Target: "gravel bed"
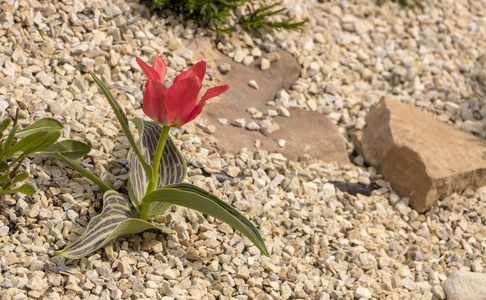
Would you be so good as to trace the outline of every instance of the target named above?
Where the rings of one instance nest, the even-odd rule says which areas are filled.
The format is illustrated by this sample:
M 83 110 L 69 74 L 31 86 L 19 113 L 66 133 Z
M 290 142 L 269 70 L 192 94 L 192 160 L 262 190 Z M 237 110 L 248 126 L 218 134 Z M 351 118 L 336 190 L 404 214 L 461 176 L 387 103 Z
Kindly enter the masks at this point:
M 39 190 L 34 196 L 6 195 L 0 201 L 0 299 L 406 299 L 445 299 L 441 284 L 455 270 L 483 271 L 486 256 L 485 221 L 486 187 L 452 195 L 422 215 L 408 207 L 407 200 L 396 195 L 380 174 L 357 157 L 353 166 L 339 168 L 307 157 L 292 162 L 279 154 L 269 154 L 264 151 L 221 154 L 201 146 L 201 139 L 194 135 L 194 123 L 172 132 L 190 167 L 187 181 L 205 188 L 237 207 L 259 227 L 272 257 L 264 257 L 247 239 L 227 225 L 194 211 L 172 206 L 170 213 L 154 220 L 175 229 L 175 233 L 168 235 L 147 233 L 119 238 L 89 257 L 77 260 L 67 260 L 54 254 L 82 234 L 89 220 L 100 212 L 102 195 L 98 188 L 59 161 L 33 157 L 23 164 Z M 381 6 L 372 1 L 315 1 L 293 0 L 282 3 L 296 20 L 309 19 L 307 26 L 302 32 L 277 32 L 256 37 L 241 33 L 222 38 L 217 47 L 227 55 L 244 64 L 279 47 L 294 53 L 302 67 L 301 77 L 290 90 L 279 92 L 275 100 L 278 105 L 318 111 L 329 116 L 339 127 L 345 137 L 349 128 L 363 129 L 368 109 L 384 95 L 392 94 L 402 101 L 410 103 L 457 127 L 485 137 L 486 47 L 485 1 L 423 1 L 424 11 L 402 9 L 395 4 L 385 3 Z M 137 1 L 50 1 L 2 0 L 0 39 L 0 117 L 13 116 L 19 106 L 19 124 L 26 125 L 42 117 L 53 117 L 64 123 L 63 138 L 81 139 L 94 149 L 81 163 L 117 189 L 127 181 L 126 156 L 129 145 L 106 101 L 86 71 L 92 70 L 106 82 L 130 117 L 141 116 L 141 86 L 145 79 L 135 60 L 137 56 L 148 62 L 159 52 L 168 63 L 170 78 L 194 63 L 192 53 L 181 46 L 181 40 L 203 35 L 214 37 L 212 33 L 172 16 L 153 16 Z M 371 196 L 350 195 L 335 188 L 335 181 L 377 185 Z M 208 74 L 218 71 L 218 67 L 209 65 Z M 225 176 L 205 176 L 223 170 Z

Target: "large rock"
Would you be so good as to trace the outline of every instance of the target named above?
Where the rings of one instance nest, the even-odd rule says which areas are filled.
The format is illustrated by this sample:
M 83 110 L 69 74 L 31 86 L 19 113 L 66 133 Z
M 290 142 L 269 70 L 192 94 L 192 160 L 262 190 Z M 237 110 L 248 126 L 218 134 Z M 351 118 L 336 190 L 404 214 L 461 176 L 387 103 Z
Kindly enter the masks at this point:
M 443 282 L 442 286 L 447 296 L 447 299 L 460 300 L 477 300 L 486 299 L 486 274 L 482 273 L 477 273 L 465 271 L 457 271 L 452 274 Z
M 224 152 L 237 153 L 244 147 L 256 152 L 255 141 L 260 139 L 261 145 L 259 149 L 267 150 L 271 153 L 278 152 L 290 159 L 295 160 L 299 157 L 306 154 L 329 163 L 334 162 L 340 165 L 349 164 L 345 142 L 338 129 L 325 115 L 316 112 L 306 111 L 299 109 L 289 109 L 290 117 L 274 116 L 272 122 L 280 125 L 278 130 L 266 136 L 259 131 L 253 131 L 229 125 L 233 120 L 244 118 L 247 124 L 252 121 L 261 122 L 252 118 L 247 109 L 253 107 L 264 113 L 269 109 L 276 109 L 265 104 L 269 101 L 274 101 L 276 93 L 282 89 L 288 90 L 298 77 L 300 73 L 300 66 L 294 57 L 286 51 L 277 50 L 279 59 L 273 62 L 268 70 L 262 71 L 260 67 L 260 59 L 248 66 L 235 62 L 215 49 L 210 40 L 201 38 L 197 38 L 190 41 L 182 41 L 185 46 L 193 51 L 196 59 L 208 59 L 208 65 L 214 68 L 224 63 L 230 66 L 230 71 L 224 75 L 219 73 L 215 74 L 214 84 L 220 84 L 229 83 L 231 87 L 227 92 L 220 96 L 218 100 L 209 102 L 198 119 L 207 125 L 214 125 L 217 130 L 209 134 L 200 129 L 199 133 L 205 141 Z M 258 89 L 249 86 L 249 80 L 254 80 L 258 85 Z M 223 125 L 217 121 L 222 118 L 227 120 L 229 124 Z M 277 143 L 280 139 L 285 140 L 285 146 L 281 147 Z
M 391 99 L 382 99 L 370 112 L 367 118 L 367 125 L 363 131 L 357 134 L 357 149 L 369 164 L 378 168 L 400 196 L 409 197 L 411 206 L 420 212 L 426 211 L 436 200 L 445 197 L 455 192 L 462 192 L 466 187 L 475 188 L 486 184 L 486 141 L 448 125 L 425 113 L 416 108 Z

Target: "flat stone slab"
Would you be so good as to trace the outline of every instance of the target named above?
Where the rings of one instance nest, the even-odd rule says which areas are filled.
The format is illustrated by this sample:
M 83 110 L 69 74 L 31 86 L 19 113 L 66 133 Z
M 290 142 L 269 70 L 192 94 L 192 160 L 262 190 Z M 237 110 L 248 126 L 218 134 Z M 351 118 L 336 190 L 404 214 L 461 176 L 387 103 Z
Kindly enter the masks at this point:
M 461 192 L 467 188 L 477 188 L 486 184 L 486 140 L 457 129 L 411 106 L 392 99 L 382 99 L 376 106 L 372 108 L 366 119 L 367 124 L 363 131 L 355 135 L 357 149 L 364 158 L 367 163 L 377 168 L 391 184 L 393 188 L 400 196 L 409 198 L 411 206 L 419 212 L 424 212 L 437 200 L 456 192 Z
M 338 129 L 325 115 L 315 112 L 298 109 L 288 109 L 291 117 L 276 116 L 272 117 L 272 123 L 277 123 L 280 129 L 266 136 L 258 130 L 254 131 L 230 125 L 235 119 L 245 119 L 247 125 L 250 122 L 261 123 L 261 120 L 252 119 L 252 115 L 248 113 L 247 109 L 252 107 L 264 113 L 276 107 L 265 105 L 269 101 L 274 101 L 277 92 L 282 89 L 288 90 L 300 74 L 300 66 L 296 60 L 291 54 L 281 50 L 277 50 L 279 59 L 271 63 L 271 67 L 267 70 L 261 71 L 259 58 L 249 66 L 237 63 L 214 48 L 210 41 L 202 38 L 198 38 L 183 42 L 187 48 L 193 50 L 195 58 L 208 60 L 208 65 L 214 68 L 224 63 L 231 66 L 231 70 L 225 74 L 216 73 L 213 81 L 217 84 L 229 83 L 231 88 L 215 101 L 208 102 L 198 120 L 207 126 L 211 125 L 215 127 L 215 131 L 210 134 L 199 128 L 198 132 L 204 141 L 224 152 L 236 153 L 245 147 L 251 151 L 262 149 L 272 153 L 277 152 L 292 160 L 296 160 L 301 156 L 306 154 L 329 163 L 336 163 L 340 165 L 351 164 L 347 155 L 345 142 Z M 258 90 L 248 84 L 252 79 L 258 84 Z M 222 125 L 217 119 L 226 119 L 228 124 Z M 284 148 L 278 145 L 278 140 L 285 140 Z M 255 140 L 260 140 L 260 148 L 255 147 Z

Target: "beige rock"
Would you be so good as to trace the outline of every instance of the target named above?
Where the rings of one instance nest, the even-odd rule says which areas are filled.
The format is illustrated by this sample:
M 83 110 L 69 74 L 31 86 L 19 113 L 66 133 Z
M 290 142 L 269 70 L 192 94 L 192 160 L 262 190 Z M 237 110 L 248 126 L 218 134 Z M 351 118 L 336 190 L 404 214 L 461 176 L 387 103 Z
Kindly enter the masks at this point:
M 455 192 L 460 192 L 467 188 L 476 188 L 486 184 L 486 141 L 452 127 L 413 107 L 391 99 L 382 99 L 370 112 L 367 118 L 367 125 L 363 131 L 355 136 L 357 149 L 369 164 L 378 168 L 400 196 L 409 197 L 411 206 L 419 212 L 424 212 L 437 200 L 445 197 Z
M 268 70 L 270 67 L 270 61 L 266 58 L 262 58 L 261 61 L 261 67 L 260 65 L 261 70 Z
M 486 279 L 486 274 L 463 271 L 457 271 L 452 274 L 443 282 L 442 286 L 448 299 L 460 300 L 479 299 L 483 299 L 486 294 L 486 287 L 484 283 Z

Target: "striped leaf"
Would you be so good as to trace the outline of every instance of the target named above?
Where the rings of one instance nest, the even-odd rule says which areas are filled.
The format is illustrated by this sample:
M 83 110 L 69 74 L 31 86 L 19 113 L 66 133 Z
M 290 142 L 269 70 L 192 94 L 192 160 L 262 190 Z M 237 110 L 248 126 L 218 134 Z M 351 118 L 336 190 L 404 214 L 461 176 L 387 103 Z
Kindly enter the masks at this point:
M 230 225 L 245 235 L 265 256 L 270 256 L 264 242 L 258 230 L 251 221 L 250 221 L 235 208 L 229 204 L 223 201 L 214 195 L 196 186 L 185 183 L 178 183 L 169 185 L 162 189 L 156 190 L 144 197 L 143 201 L 148 203 L 159 202 L 168 203 L 182 206 L 202 212 L 212 216 Z
M 159 189 L 170 184 L 182 182 L 186 176 L 187 170 L 185 161 L 181 153 L 169 135 L 162 154 L 160 165 L 158 172 L 158 179 L 155 189 Z M 149 180 L 140 163 L 137 156 L 131 148 L 128 154 L 129 174 L 129 179 L 128 188 L 131 201 L 138 211 L 148 186 Z M 138 128 L 140 137 L 136 143 L 146 161 L 153 165 L 154 155 L 162 129 L 160 125 L 152 121 L 148 121 L 138 118 L 134 118 L 134 122 Z M 158 215 L 167 209 L 168 206 L 163 203 L 153 203 L 150 208 L 150 216 Z
M 64 257 L 74 259 L 83 257 L 97 250 L 111 240 L 122 235 L 138 233 L 149 230 L 161 230 L 169 232 L 172 231 L 166 227 L 158 227 L 146 221 L 134 217 L 130 205 L 126 196 L 111 189 L 104 194 L 103 206 L 103 210 L 101 214 L 95 217 L 90 221 L 86 230 L 80 238 L 72 244 L 56 253 Z

